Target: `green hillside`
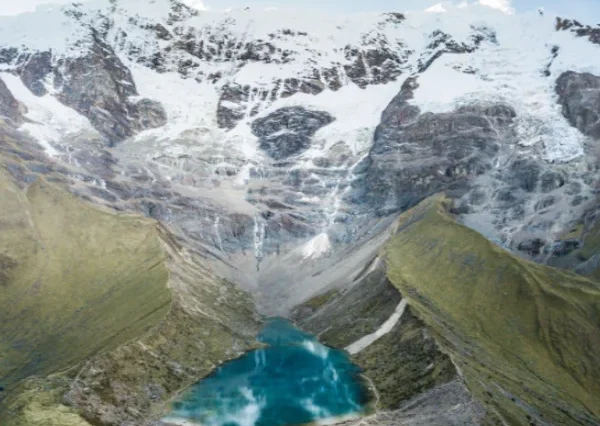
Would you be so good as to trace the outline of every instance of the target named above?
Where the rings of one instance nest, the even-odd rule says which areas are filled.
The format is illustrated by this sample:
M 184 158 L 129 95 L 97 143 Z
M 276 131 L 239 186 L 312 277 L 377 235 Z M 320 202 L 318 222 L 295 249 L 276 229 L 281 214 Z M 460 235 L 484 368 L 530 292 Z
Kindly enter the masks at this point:
M 466 379 L 471 390 L 486 406 L 489 412 L 510 425 L 550 424 L 565 425 L 597 425 L 600 421 L 600 285 L 575 274 L 531 263 L 511 255 L 476 232 L 456 222 L 446 209 L 447 200 L 437 195 L 401 216 L 397 230 L 386 247 L 389 278 L 409 301 L 411 307 L 425 321 Z
M 4 171 L 0 168 L 0 384 L 8 395 L 17 382 L 32 375 L 45 375 L 58 371 L 101 351 L 107 351 L 138 337 L 159 323 L 170 310 L 171 295 L 167 285 L 168 275 L 154 222 L 137 216 L 120 215 L 94 208 L 54 185 L 41 180 L 22 191 Z

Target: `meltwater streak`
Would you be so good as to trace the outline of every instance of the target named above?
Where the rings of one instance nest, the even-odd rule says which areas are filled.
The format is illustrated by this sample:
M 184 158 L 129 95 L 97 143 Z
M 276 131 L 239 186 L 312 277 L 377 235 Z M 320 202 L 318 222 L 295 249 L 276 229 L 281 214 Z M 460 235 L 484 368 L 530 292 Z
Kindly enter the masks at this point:
M 173 404 L 173 409 L 169 416 L 163 419 L 166 424 L 214 426 L 278 426 L 310 423 L 325 424 L 336 419 L 360 415 L 368 399 L 368 393 L 362 382 L 359 369 L 349 361 L 346 353 L 322 345 L 311 335 L 298 330 L 289 322 L 282 320 L 273 320 L 263 330 L 257 339 L 270 346 L 250 352 L 238 359 L 223 365 L 211 375 L 197 384 Z

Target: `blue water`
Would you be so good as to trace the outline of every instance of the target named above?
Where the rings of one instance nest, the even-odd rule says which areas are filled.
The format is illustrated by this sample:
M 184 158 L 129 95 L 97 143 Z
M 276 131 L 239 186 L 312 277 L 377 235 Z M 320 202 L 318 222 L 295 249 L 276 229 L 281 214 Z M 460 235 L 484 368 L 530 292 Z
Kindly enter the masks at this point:
M 306 424 L 314 421 L 360 413 L 367 402 L 368 394 L 359 376 L 360 370 L 352 364 L 345 353 L 322 345 L 311 335 L 303 332 L 285 320 L 273 320 L 259 333 L 258 340 L 270 346 L 249 353 L 238 359 L 225 364 L 200 382 L 173 404 L 173 410 L 164 421 L 177 424 L 199 424 L 205 426 L 277 426 Z

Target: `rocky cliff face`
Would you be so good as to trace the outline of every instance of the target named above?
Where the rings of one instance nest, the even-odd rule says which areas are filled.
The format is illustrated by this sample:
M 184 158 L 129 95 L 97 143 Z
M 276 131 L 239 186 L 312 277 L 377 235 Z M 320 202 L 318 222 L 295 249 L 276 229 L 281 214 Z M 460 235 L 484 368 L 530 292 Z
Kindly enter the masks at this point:
M 60 101 L 89 119 L 93 126 L 108 139 L 109 144 L 113 145 L 145 129 L 160 127 L 166 124 L 166 114 L 160 103 L 146 99 L 140 99 L 130 71 L 118 58 L 113 50 L 97 33 L 92 32 L 93 43 L 86 56 L 78 58 L 67 58 L 59 66 L 64 71 L 55 75 L 55 85 L 60 89 Z M 38 80 L 29 84 L 40 84 Z
M 600 135 L 598 111 L 600 111 L 600 77 L 587 73 L 566 72 L 560 76 L 557 82 L 556 90 L 559 96 L 559 102 L 563 108 L 563 113 L 572 125 L 577 128 L 583 133 L 595 139 L 599 139 Z
M 589 41 L 596 44 L 600 44 L 600 30 L 596 28 L 589 25 L 585 25 L 578 21 L 573 19 L 565 19 L 558 17 L 556 19 L 556 31 L 569 31 L 575 34 L 579 37 L 587 37 Z
M 97 130 L 107 139 L 107 143 L 113 145 L 145 129 L 159 127 L 166 124 L 166 115 L 162 106 L 154 101 L 139 98 L 135 84 L 128 68 L 121 62 L 112 49 L 94 29 L 90 36 L 92 40 L 83 57 L 54 58 L 51 51 L 37 52 L 18 57 L 11 68 L 19 74 L 24 85 L 37 97 L 47 96 L 49 88 L 57 93 L 57 99 L 65 105 L 70 107 L 89 120 L 93 126 Z
M 8 89 L 3 81 L 0 84 L 0 116 L 4 119 L 11 120 L 13 124 L 19 124 L 22 122 L 22 118 L 23 108 Z
M 160 240 L 168 256 L 173 301 L 170 312 L 152 334 L 93 357 L 72 376 L 60 376 L 43 397 L 69 405 L 68 416 L 95 424 L 146 424 L 172 395 L 210 371 L 218 362 L 246 348 L 254 326 L 250 301 L 231 284 L 250 292 L 261 314 L 291 316 L 331 345 L 345 347 L 378 330 L 405 299 L 415 303 L 403 286 L 390 280 L 380 252 L 398 215 L 441 191 L 453 200 L 452 213 L 460 222 L 521 257 L 598 277 L 597 157 L 600 73 L 595 29 L 579 23 L 536 14 L 506 16 L 483 7 L 451 8 L 443 14 L 423 12 L 340 17 L 322 20 L 297 12 L 253 10 L 197 11 L 175 0 L 155 0 L 146 4 L 131 0 L 97 0 L 0 20 L 0 156 L 11 181 L 23 191 L 41 177 L 91 203 L 119 212 L 138 212 L 163 224 Z M 389 333 L 354 356 L 379 392 L 382 412 L 369 421 L 383 423 L 420 421 L 413 407 L 423 407 L 433 424 L 502 421 L 481 394 L 471 394 L 453 363 L 446 330 L 433 332 L 424 311 L 409 306 Z M 14 404 L 29 420 L 41 416 L 32 381 Z M 0 252 L 0 285 L 12 281 L 17 262 L 10 253 Z M 443 406 L 461 406 L 454 417 L 445 417 Z M 253 325 L 239 334 L 232 331 L 246 320 Z M 578 420 L 594 414 L 577 412 Z
M 267 155 L 275 160 L 282 160 L 305 151 L 311 146 L 312 138 L 318 130 L 334 121 L 334 118 L 325 112 L 310 111 L 300 107 L 294 108 L 283 108 L 278 110 L 266 117 L 255 120 L 252 125 L 253 134 L 259 138 L 259 146 Z
M 398 94 L 383 113 L 381 123 L 374 133 L 374 143 L 368 155 L 357 168 L 361 170 L 352 185 L 351 201 L 383 216 L 410 208 L 431 194 L 444 191 L 459 200 L 455 210 L 473 227 L 534 258 L 539 258 L 552 252 L 552 228 L 560 229 L 561 216 L 566 213 L 571 220 L 585 214 L 585 201 L 592 198 L 590 184 L 593 178 L 589 173 L 573 173 L 572 168 L 561 164 L 549 164 L 535 155 L 531 148 L 520 146 L 517 128 L 517 114 L 509 104 L 478 102 L 443 113 L 423 113 L 410 102 L 419 86 L 417 78 L 407 80 Z M 587 86 L 570 81 L 595 81 L 591 75 L 580 75 L 568 72 L 562 74 L 557 81 L 557 91 L 565 115 L 574 126 L 593 138 L 594 113 L 597 109 L 593 89 L 587 90 Z
M 503 104 L 462 107 L 453 112 L 436 114 L 430 113 L 421 114 L 419 108 L 409 103 L 418 84 L 418 79 L 407 79 L 400 92 L 382 114 L 382 122 L 375 131 L 373 146 L 361 167 L 365 169 L 363 175 L 353 183 L 357 190 L 353 196 L 353 201 L 372 207 L 376 206 L 378 214 L 384 215 L 397 211 L 404 211 L 428 196 L 443 189 L 460 192 L 467 190 L 468 180 L 487 173 L 491 170 L 500 150 L 514 144 L 511 126 L 516 113 L 511 107 Z
M 172 1 L 157 1 L 144 11 L 135 2 L 121 1 L 72 6 L 49 11 L 58 39 L 45 38 L 33 31 L 38 15 L 5 19 L 0 58 L 5 75 L 31 120 L 25 127 L 76 178 L 80 193 L 119 209 L 135 209 L 154 218 L 172 223 L 189 243 L 222 259 L 245 265 L 248 289 L 263 281 L 259 270 L 263 259 L 292 250 L 300 240 L 307 250 L 321 240 L 326 248 L 357 240 L 364 226 L 405 209 L 440 189 L 453 190 L 468 223 L 511 248 L 537 257 L 580 212 L 594 189 L 584 172 L 584 140 L 556 110 L 556 95 L 549 90 L 562 72 L 587 65 L 572 61 L 572 52 L 588 50 L 593 43 L 556 29 L 553 21 L 539 16 L 510 19 L 482 9 L 487 24 L 465 21 L 458 10 L 449 12 L 441 21 L 435 14 L 400 14 L 332 19 L 326 32 L 291 14 L 246 10 L 224 15 L 218 12 L 200 12 Z M 517 34 L 532 36 L 531 57 L 522 62 Z M 447 77 L 457 80 L 453 88 L 437 99 L 430 94 Z M 511 80 L 532 84 L 532 96 L 521 94 Z M 29 43 L 16 42 L 23 31 L 29 32 Z M 535 98 L 542 108 L 526 104 Z M 49 104 L 58 100 L 60 112 Z

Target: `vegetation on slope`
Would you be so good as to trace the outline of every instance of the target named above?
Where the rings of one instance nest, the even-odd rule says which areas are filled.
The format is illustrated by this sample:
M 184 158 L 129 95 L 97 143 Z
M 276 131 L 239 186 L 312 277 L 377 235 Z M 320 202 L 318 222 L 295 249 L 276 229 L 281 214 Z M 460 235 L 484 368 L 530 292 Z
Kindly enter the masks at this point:
M 69 407 L 62 403 L 62 396 L 68 388 L 69 379 L 59 374 L 48 378 L 36 378 L 28 379 L 19 386 L 17 391 L 11 393 L 0 407 L 5 408 L 0 416 L 3 426 L 91 426 L 76 411 L 73 407 Z
M 218 278 L 207 268 L 206 259 L 181 247 L 169 232 L 157 222 L 134 215 L 117 214 L 93 207 L 43 179 L 22 190 L 0 167 L 0 272 L 0 385 L 6 389 L 0 393 L 0 424 L 10 426 L 79 426 L 111 424 L 145 424 L 164 413 L 172 397 L 211 372 L 218 365 L 251 348 L 259 326 L 252 299 L 233 285 Z
M 106 351 L 125 343 L 157 325 L 169 311 L 171 296 L 167 287 L 168 273 L 154 223 L 141 217 L 120 215 L 96 209 L 80 201 L 70 194 L 40 179 L 24 192 L 0 169 L 0 227 L 2 234 L 0 245 L 3 275 L 0 296 L 0 384 L 9 391 L 17 381 L 32 375 L 43 375 L 65 368 L 101 350 Z
M 425 325 L 411 313 L 407 308 L 401 319 L 390 332 L 356 354 L 352 355 L 352 361 L 361 367 L 365 376 L 376 390 L 375 405 L 378 410 L 397 410 L 415 396 L 424 394 L 434 388 L 457 379 L 457 373 L 448 356 L 440 352 L 434 339 L 426 332 Z M 368 263 L 364 270 L 348 288 L 328 292 L 317 296 L 299 307 L 295 318 L 302 327 L 318 335 L 320 340 L 329 345 L 342 349 L 363 337 L 376 331 L 395 311 L 401 300 L 400 292 L 387 280 L 385 263 L 377 258 Z
M 97 353 L 111 350 L 138 337 L 159 324 L 170 310 L 171 292 L 167 286 L 168 274 L 155 223 L 138 216 L 119 215 L 94 208 L 54 185 L 40 179 L 25 191 L 17 186 L 4 170 L 0 169 L 0 288 L 0 384 L 4 389 L 0 397 L 11 395 L 20 381 L 32 375 L 43 376 L 69 367 Z
M 409 301 L 411 307 L 427 324 L 464 376 L 471 390 L 490 412 L 512 425 L 544 424 L 577 425 L 597 425 L 600 420 L 600 285 L 576 274 L 532 263 L 516 257 L 496 246 L 476 232 L 456 222 L 446 209 L 447 199 L 437 195 L 401 216 L 396 233 L 386 247 L 389 278 Z

